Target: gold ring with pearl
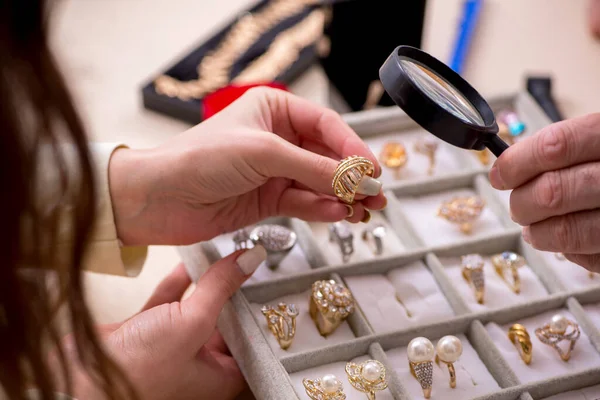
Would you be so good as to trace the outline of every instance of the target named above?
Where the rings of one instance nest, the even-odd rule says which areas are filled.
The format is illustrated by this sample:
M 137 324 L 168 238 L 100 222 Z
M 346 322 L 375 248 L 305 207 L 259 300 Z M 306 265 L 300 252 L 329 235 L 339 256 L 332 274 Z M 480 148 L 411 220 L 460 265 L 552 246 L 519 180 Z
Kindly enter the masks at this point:
M 541 327 L 536 329 L 535 333 L 537 337 L 541 342 L 554 348 L 564 362 L 569 361 L 571 354 L 580 336 L 580 330 L 578 324 L 559 314 L 553 316 L 550 322 L 545 324 Z M 569 345 L 566 350 L 562 349 L 559 345 L 562 341 L 568 341 Z
M 346 363 L 346 372 L 350 383 L 355 389 L 366 394 L 369 400 L 375 400 L 377 391 L 385 390 L 388 386 L 386 378 L 386 370 L 383 364 L 376 360 L 368 360 L 358 364 L 352 362 Z

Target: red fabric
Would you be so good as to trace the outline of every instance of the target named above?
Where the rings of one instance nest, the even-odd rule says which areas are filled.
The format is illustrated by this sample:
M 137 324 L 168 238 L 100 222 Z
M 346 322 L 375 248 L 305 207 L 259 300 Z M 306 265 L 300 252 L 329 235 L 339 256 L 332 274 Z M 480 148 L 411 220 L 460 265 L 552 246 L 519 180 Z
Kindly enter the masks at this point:
M 202 103 L 203 119 L 206 120 L 220 111 L 237 99 L 244 93 L 251 88 L 261 86 L 276 88 L 287 91 L 288 89 L 284 84 L 276 82 L 272 82 L 270 83 L 262 83 L 243 85 L 239 86 L 235 85 L 229 85 L 208 95 L 203 98 Z

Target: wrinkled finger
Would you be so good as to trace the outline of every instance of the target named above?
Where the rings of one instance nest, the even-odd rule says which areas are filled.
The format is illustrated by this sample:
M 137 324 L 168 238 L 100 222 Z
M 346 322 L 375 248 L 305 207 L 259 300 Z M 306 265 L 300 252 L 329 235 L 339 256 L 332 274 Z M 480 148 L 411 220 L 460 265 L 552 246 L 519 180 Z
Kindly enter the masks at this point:
M 490 172 L 490 178 L 493 188 L 504 190 L 514 189 L 542 173 L 596 160 L 600 150 L 600 112 L 581 117 L 563 121 L 553 124 L 543 129 L 536 134 L 521 141 L 509 147 L 497 160 Z
M 175 302 L 180 300 L 191 283 L 191 280 L 187 272 L 183 263 L 179 263 L 171 273 L 160 282 L 142 309 L 141 312 L 155 307 L 162 304 Z
M 537 250 L 567 253 L 584 254 L 593 254 L 600 253 L 600 244 L 597 239 L 600 235 L 600 210 L 593 210 L 574 213 L 548 219 L 524 228 L 523 229 L 523 238 Z
M 289 188 L 282 195 L 279 203 L 278 214 L 282 216 L 293 217 L 307 221 L 334 222 L 342 220 L 355 212 L 354 207 L 349 205 L 345 205 L 336 199 L 320 195 L 311 191 Z
M 266 251 L 262 246 L 256 245 L 252 249 L 238 251 L 218 261 L 207 270 L 198 281 L 195 289 L 191 296 L 181 302 L 181 313 L 184 319 L 182 330 L 185 330 L 184 335 L 199 348 L 207 342 L 215 327 L 217 319 L 223 307 L 230 298 L 266 258 Z
M 600 273 L 600 254 L 593 254 L 589 255 L 583 254 L 564 254 L 565 258 L 574 263 L 579 265 L 588 270 L 592 272 Z
M 281 131 L 292 131 L 297 135 L 323 144 L 328 147 L 334 152 L 344 157 L 355 155 L 363 156 L 371 160 L 375 165 L 375 176 L 379 177 L 381 169 L 377 160 L 369 148 L 364 142 L 335 111 L 321 106 L 295 95 L 279 90 L 256 88 L 247 92 L 247 96 L 254 96 L 257 101 L 265 101 L 270 112 L 265 118 L 268 125 L 274 133 Z
M 513 190 L 510 201 L 513 220 L 523 226 L 527 226 L 555 216 L 564 215 L 568 213 L 595 209 L 600 206 L 600 163 L 587 163 L 555 171 L 546 172 L 524 185 Z

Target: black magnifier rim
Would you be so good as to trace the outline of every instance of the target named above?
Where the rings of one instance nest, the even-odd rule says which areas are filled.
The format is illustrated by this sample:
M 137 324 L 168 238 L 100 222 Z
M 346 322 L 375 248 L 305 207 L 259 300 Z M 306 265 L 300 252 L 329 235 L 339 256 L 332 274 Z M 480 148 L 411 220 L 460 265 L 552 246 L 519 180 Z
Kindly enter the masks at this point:
M 493 141 L 498 131 L 494 113 L 482 96 L 466 81 L 458 74 L 449 67 L 432 56 L 416 48 L 409 46 L 398 46 L 384 63 L 379 72 L 381 81 L 385 90 L 395 103 L 410 117 L 423 128 L 441 139 L 455 146 L 468 149 L 483 150 L 489 142 Z M 430 70 L 451 85 L 469 101 L 482 118 L 484 125 L 480 126 L 465 121 L 439 105 L 418 87 L 399 62 L 403 59 L 411 60 Z

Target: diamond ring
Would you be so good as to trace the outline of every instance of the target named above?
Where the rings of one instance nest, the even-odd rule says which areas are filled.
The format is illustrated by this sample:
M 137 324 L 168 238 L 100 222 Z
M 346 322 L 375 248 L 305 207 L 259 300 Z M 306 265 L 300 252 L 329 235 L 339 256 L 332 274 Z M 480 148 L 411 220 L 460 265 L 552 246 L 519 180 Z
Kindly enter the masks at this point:
M 296 233 L 289 229 L 283 226 L 274 224 L 266 224 L 255 227 L 249 234 L 249 238 L 255 245 L 258 244 L 262 245 L 265 249 L 267 253 L 266 265 L 271 269 L 276 269 L 281 262 L 290 252 L 296 243 L 297 239 Z
M 278 304 L 276 309 L 271 306 L 266 305 L 261 308 L 261 311 L 266 318 L 268 327 L 277 340 L 281 348 L 285 350 L 290 347 L 294 338 L 296 330 L 296 318 L 298 315 L 298 310 L 294 304 L 286 304 L 282 302 Z

